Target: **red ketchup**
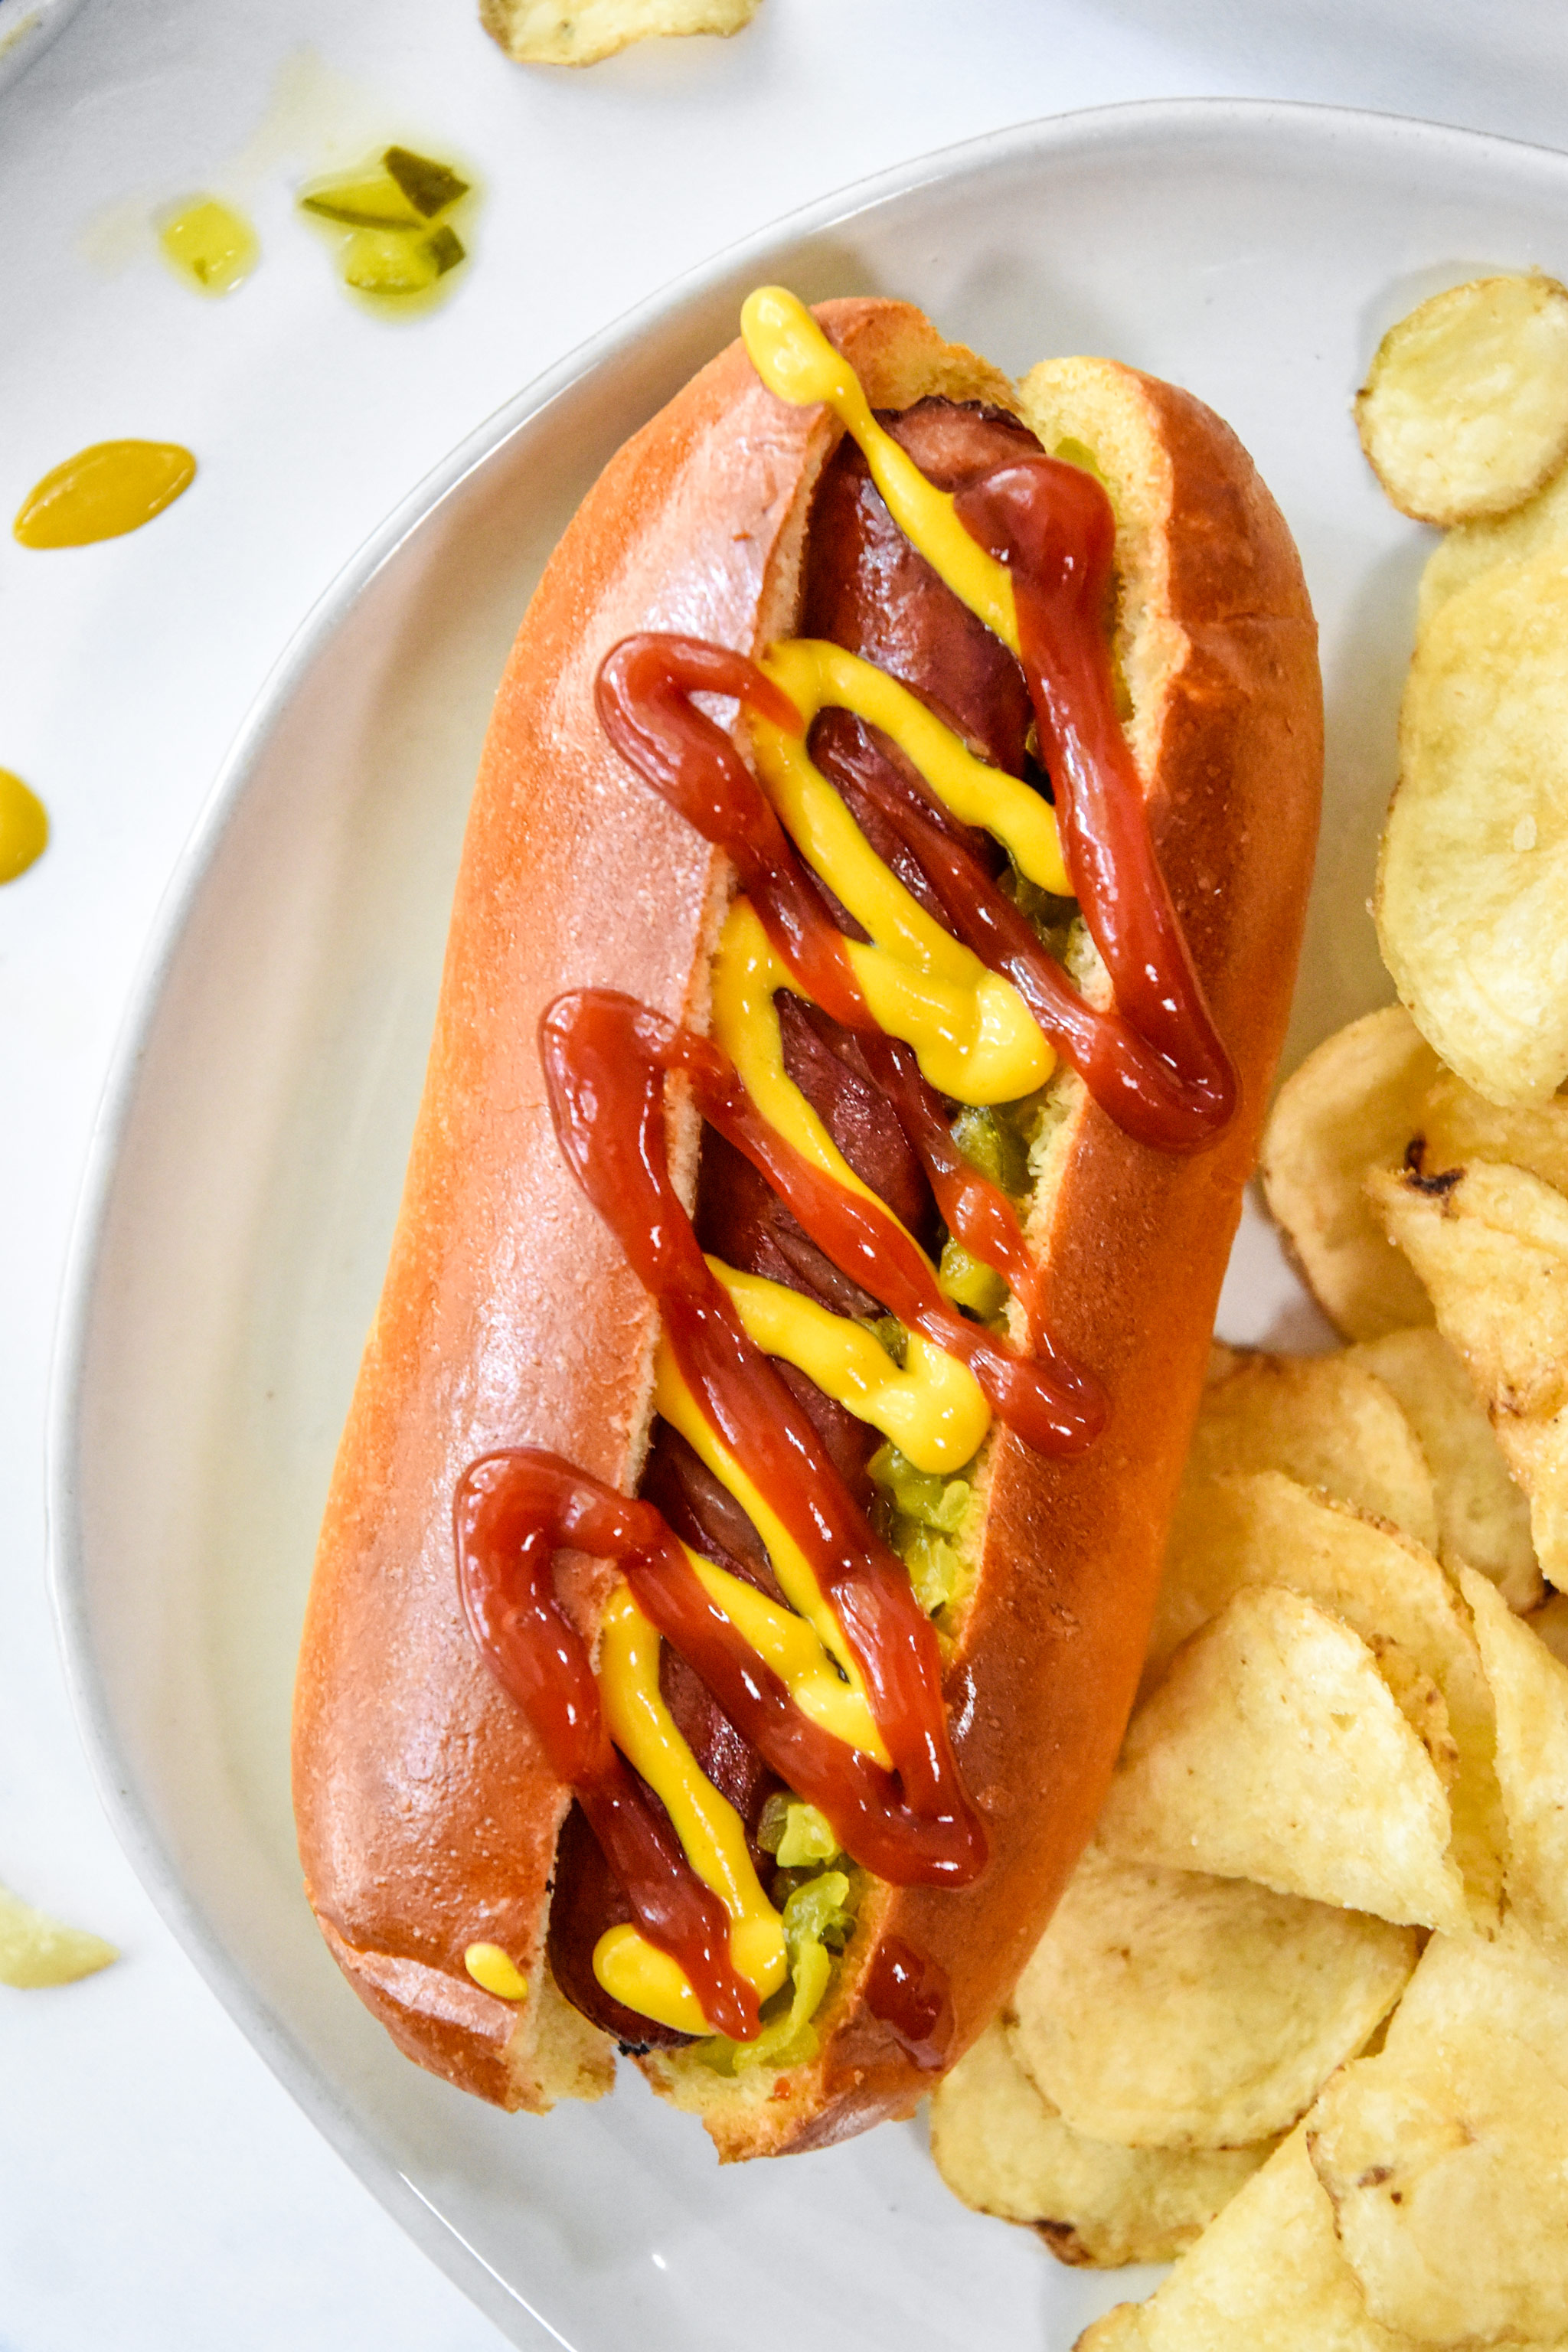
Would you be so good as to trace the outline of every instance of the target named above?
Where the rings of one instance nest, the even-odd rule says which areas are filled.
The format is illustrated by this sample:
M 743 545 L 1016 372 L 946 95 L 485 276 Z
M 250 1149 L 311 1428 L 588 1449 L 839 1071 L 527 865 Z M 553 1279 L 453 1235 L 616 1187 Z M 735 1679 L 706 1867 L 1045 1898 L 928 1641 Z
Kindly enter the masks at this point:
M 758 2032 L 756 1996 L 730 1960 L 727 1914 L 693 1871 L 659 1806 L 610 1744 L 586 1649 L 553 1597 L 551 1558 L 564 1546 L 618 1562 L 642 1610 L 774 1772 L 825 1813 L 846 1852 L 890 1884 L 963 1886 L 985 1866 L 985 1834 L 963 1787 L 947 1737 L 937 1639 L 902 1567 L 847 1493 L 816 1433 L 710 1274 L 669 1176 L 664 1111 L 665 1075 L 681 1072 L 703 1117 L 759 1169 L 821 1251 L 902 1321 L 968 1363 L 1000 1420 L 1038 1451 L 1074 1454 L 1100 1433 L 1106 1404 L 1094 1380 L 1051 1348 L 1033 1267 L 1012 1204 L 963 1159 L 912 1052 L 872 1021 L 830 911 L 755 777 L 692 695 L 728 697 L 795 734 L 802 721 L 784 694 L 743 656 L 690 639 L 647 635 L 624 640 L 601 668 L 596 702 L 607 736 L 641 776 L 733 861 L 771 941 L 803 992 L 852 1033 L 923 1164 L 950 1231 L 1006 1279 L 1029 1309 L 1033 1360 L 967 1320 L 940 1294 L 929 1263 L 886 1208 L 826 1178 L 761 1118 L 721 1050 L 610 990 L 562 997 L 541 1023 L 542 1058 L 562 1150 L 658 1306 L 668 1346 L 701 1412 L 804 1551 L 846 1634 L 890 1758 L 891 1771 L 814 1725 L 709 1597 L 661 1515 L 531 1448 L 489 1455 L 463 1474 L 456 1504 L 460 1588 L 468 1622 L 488 1664 L 528 1715 L 558 1778 L 573 1788 L 644 1935 L 680 1962 L 712 2028 L 746 2040 Z M 1115 543 L 1110 500 L 1089 474 L 1036 456 L 1005 466 L 957 494 L 960 520 L 1010 571 L 1042 758 L 1052 781 L 1067 867 L 1114 989 L 1112 1009 L 1091 1008 L 982 864 L 882 762 L 856 774 L 925 875 L 953 933 L 1016 988 L 1047 1037 L 1126 1133 L 1164 1153 L 1191 1153 L 1213 1143 L 1233 1115 L 1237 1093 L 1153 851 L 1142 791 L 1118 719 L 1102 617 Z M 888 1940 L 868 1979 L 866 2002 L 920 2067 L 941 2067 L 953 2032 L 951 1999 L 942 1971 L 906 1944 Z

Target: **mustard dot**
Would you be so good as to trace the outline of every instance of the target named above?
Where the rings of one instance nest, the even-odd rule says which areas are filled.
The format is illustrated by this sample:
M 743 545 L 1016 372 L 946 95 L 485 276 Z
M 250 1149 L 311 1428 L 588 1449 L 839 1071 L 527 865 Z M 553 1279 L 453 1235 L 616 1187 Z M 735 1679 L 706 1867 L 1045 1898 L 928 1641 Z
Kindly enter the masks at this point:
M 49 820 L 43 803 L 18 775 L 0 768 L 0 884 L 14 880 L 34 864 L 46 848 L 49 836 Z
M 500 1999 L 521 2002 L 527 1998 L 528 1981 L 506 1952 L 494 1943 L 481 1941 L 469 1945 L 465 1951 L 465 1965 L 472 1979 L 488 1992 Z

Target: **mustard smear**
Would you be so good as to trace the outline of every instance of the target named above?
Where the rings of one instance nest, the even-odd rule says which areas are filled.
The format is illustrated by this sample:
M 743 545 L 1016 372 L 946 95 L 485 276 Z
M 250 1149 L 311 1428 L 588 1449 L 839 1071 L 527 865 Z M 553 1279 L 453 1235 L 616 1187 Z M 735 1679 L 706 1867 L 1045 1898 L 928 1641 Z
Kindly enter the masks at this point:
M 29 493 L 14 520 L 14 537 L 24 546 L 37 551 L 80 546 L 129 533 L 154 519 L 189 487 L 197 471 L 195 456 L 182 446 L 139 440 L 98 443 L 83 449 L 45 476 Z

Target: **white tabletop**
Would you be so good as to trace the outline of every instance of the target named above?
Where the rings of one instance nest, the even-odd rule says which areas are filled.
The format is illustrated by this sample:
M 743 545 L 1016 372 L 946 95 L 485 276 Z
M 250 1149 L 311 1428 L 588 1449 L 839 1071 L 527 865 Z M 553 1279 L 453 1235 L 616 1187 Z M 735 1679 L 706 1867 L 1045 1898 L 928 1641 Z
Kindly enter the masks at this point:
M 174 1945 L 113 1843 L 81 1759 L 58 1663 L 44 1585 L 43 1409 L 57 1297 L 87 1134 L 132 975 L 167 875 L 247 705 L 297 622 L 357 544 L 446 450 L 512 391 L 668 277 L 786 209 L 913 154 L 1035 115 L 1131 99 L 1207 93 L 1353 103 L 1568 145 L 1568 12 L 1513 0 L 770 0 L 736 40 L 658 43 L 583 72 L 516 68 L 479 33 L 469 1 L 91 0 L 0 102 L 0 508 L 8 518 L 36 478 L 84 444 L 130 435 L 187 443 L 203 468 L 179 523 L 73 554 L 31 554 L 0 537 L 0 760 L 41 793 L 56 826 L 45 860 L 0 896 L 0 1880 L 122 1946 L 118 1966 L 61 1992 L 0 1992 L 0 2352 L 173 2352 L 212 2342 L 230 2352 L 480 2352 L 500 2337 L 398 2231 L 291 2105 Z M 472 160 L 487 184 L 476 259 L 454 301 L 421 325 L 386 326 L 352 309 L 288 209 L 290 181 L 321 165 L 329 135 L 362 147 L 393 134 Z M 266 258 L 253 282 L 221 305 L 185 293 L 153 254 L 146 217 L 173 198 L 215 186 L 243 195 L 261 227 Z M 2 37 L 27 0 L 0 0 Z

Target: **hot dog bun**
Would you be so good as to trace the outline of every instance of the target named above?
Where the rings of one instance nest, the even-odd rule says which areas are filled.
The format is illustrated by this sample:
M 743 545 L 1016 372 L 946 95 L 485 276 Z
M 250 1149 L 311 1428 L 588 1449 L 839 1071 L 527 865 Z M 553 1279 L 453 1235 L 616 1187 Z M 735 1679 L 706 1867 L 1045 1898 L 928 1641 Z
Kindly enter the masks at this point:
M 542 1444 L 627 1491 L 640 1472 L 649 1430 L 657 1314 L 565 1167 L 552 1132 L 535 1041 L 540 1013 L 563 989 L 608 983 L 700 1028 L 712 953 L 730 888 L 727 862 L 642 784 L 610 748 L 594 711 L 598 665 L 629 631 L 669 629 L 754 653 L 795 625 L 810 493 L 839 435 L 828 413 L 775 401 L 737 343 L 712 362 L 614 459 L 574 520 L 529 607 L 499 694 L 464 848 L 431 1060 L 393 1254 L 335 1469 L 304 1630 L 293 1735 L 296 1807 L 308 1894 L 343 1973 L 410 2057 L 486 2099 L 534 2111 L 610 2086 L 613 2047 L 555 1992 L 544 1955 L 553 1856 L 570 1793 L 552 1779 L 526 1718 L 489 1675 L 465 1626 L 453 1570 L 452 1496 L 464 1465 L 496 1447 Z M 910 2107 L 930 2080 L 864 2002 L 865 1981 L 890 1937 L 934 1958 L 952 1981 L 956 2058 L 1007 1994 L 1094 1822 L 1137 1682 L 1173 1496 L 1202 1383 L 1210 1325 L 1287 1016 L 1315 838 L 1321 751 L 1315 628 L 1293 543 L 1239 443 L 1197 400 L 1109 361 L 1049 362 L 1015 387 L 902 303 L 850 299 L 816 314 L 882 411 L 936 394 L 1011 409 L 1053 450 L 1068 441 L 1091 452 L 1117 509 L 1118 656 L 1156 848 L 1241 1088 L 1241 1108 L 1217 1147 L 1174 1159 L 1129 1140 L 1071 1077 L 1028 1227 L 1047 1265 L 1054 1328 L 1110 1391 L 1110 1427 L 1087 1454 L 1048 1460 L 998 1429 L 982 1457 L 984 1533 L 946 1682 L 954 1752 L 990 1841 L 990 1866 L 963 1891 L 872 1887 L 818 2023 L 822 2049 L 812 2063 L 726 2078 L 671 2050 L 643 2060 L 658 2088 L 700 2112 L 726 2158 L 826 2145 Z M 569 1616 L 590 1641 L 615 1580 L 605 1563 L 569 1558 L 557 1579 Z M 479 1939 L 513 1955 L 531 1988 L 521 2006 L 480 1990 L 463 1956 Z M 698 1121 L 688 1111 L 674 1125 L 677 1175 L 694 1182 Z

